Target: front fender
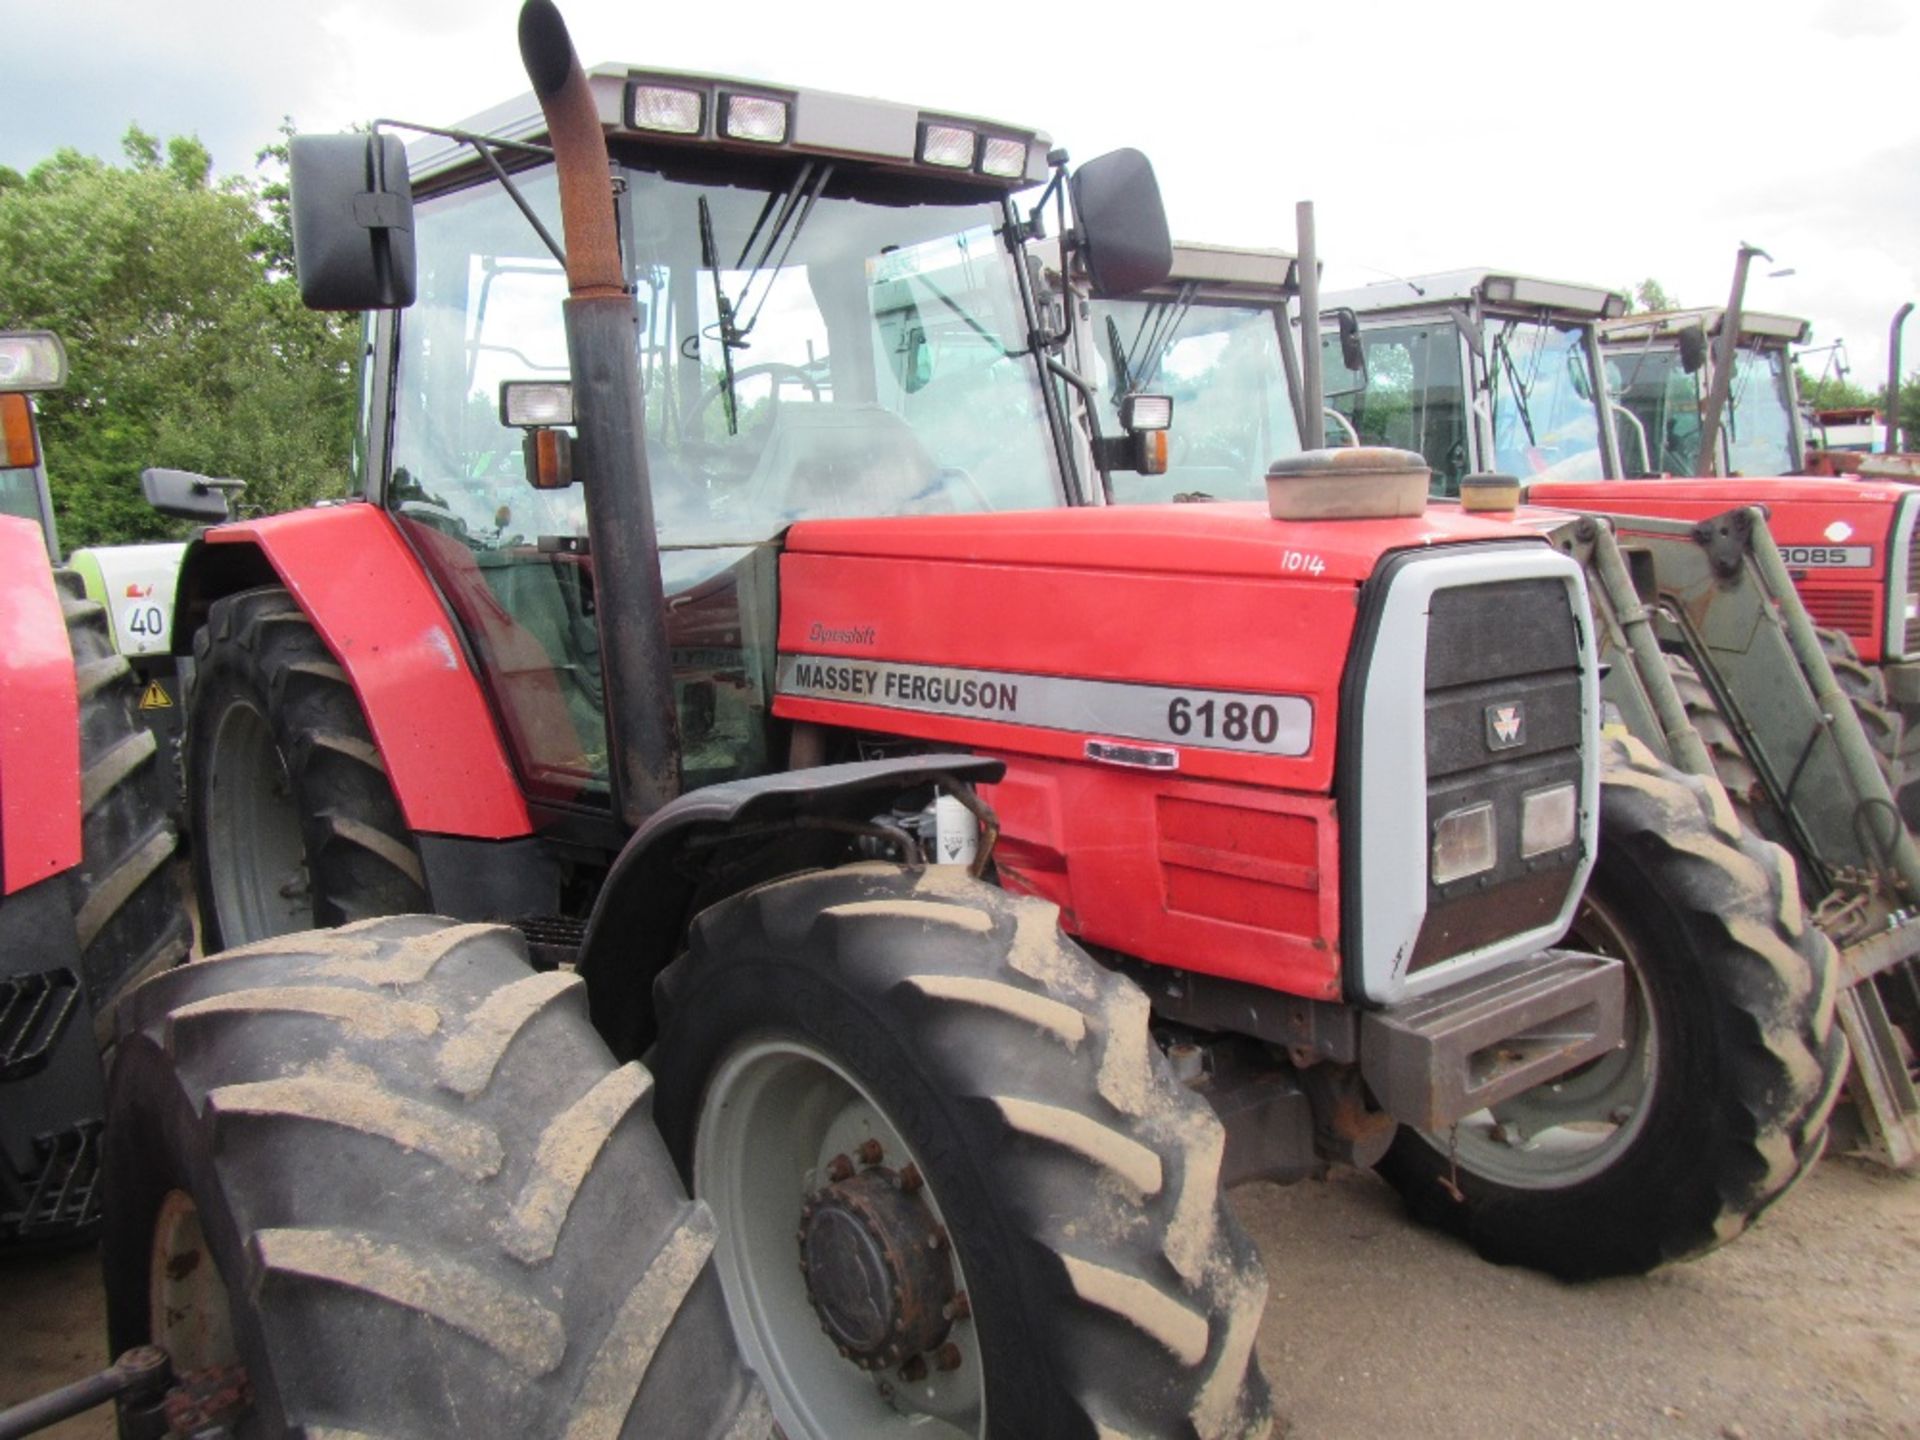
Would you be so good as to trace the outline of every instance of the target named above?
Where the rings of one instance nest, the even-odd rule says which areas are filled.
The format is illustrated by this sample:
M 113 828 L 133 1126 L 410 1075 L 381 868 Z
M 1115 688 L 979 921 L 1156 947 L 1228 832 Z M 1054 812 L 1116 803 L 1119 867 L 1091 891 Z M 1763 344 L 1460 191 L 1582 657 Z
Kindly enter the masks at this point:
M 998 782 L 1006 768 L 1000 760 L 963 754 L 925 754 L 802 769 L 709 786 L 681 796 L 650 817 L 625 845 L 610 871 L 591 913 L 577 968 L 587 987 L 594 1024 L 622 1059 L 636 1057 L 653 1038 L 652 981 L 680 950 L 697 901 L 709 905 L 724 897 L 683 872 L 678 863 L 688 843 L 744 826 L 760 827 L 803 816 L 858 821 L 884 808 L 892 796 L 929 785 L 941 777 L 977 785 Z M 756 871 L 739 888 L 776 878 Z
M 181 650 L 216 598 L 277 579 L 292 593 L 344 671 L 360 701 L 408 826 L 414 831 L 497 841 L 531 834 L 528 810 L 488 701 L 453 619 L 389 514 L 368 503 L 346 503 L 213 527 L 190 549 L 183 566 L 175 610 L 175 650 Z

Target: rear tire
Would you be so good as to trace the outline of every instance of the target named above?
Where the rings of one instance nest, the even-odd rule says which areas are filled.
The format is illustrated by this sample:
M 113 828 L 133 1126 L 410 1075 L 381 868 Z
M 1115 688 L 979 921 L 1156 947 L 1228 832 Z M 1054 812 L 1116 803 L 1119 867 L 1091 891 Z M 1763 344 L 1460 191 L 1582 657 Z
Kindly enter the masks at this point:
M 363 711 L 344 672 L 293 597 L 281 587 L 265 587 L 216 600 L 195 640 L 196 671 L 190 703 L 187 769 L 194 845 L 194 873 L 208 951 L 311 928 L 429 909 L 424 870 Z
M 1806 923 L 1791 862 L 1780 848 L 1739 827 L 1719 784 L 1673 771 L 1636 740 L 1605 741 L 1599 858 L 1569 945 L 1619 953 L 1629 972 L 1630 1071 L 1609 1073 L 1610 1056 L 1519 1098 L 1497 1132 L 1487 1116 L 1469 1117 L 1450 1138 L 1401 1129 L 1380 1169 L 1419 1219 L 1461 1237 L 1496 1263 L 1528 1265 L 1570 1280 L 1636 1273 L 1708 1251 L 1741 1233 L 1817 1159 L 1847 1065 L 1846 1043 L 1833 1021 L 1837 960 L 1826 937 Z
M 129 663 L 113 649 L 104 608 L 84 598 L 79 575 L 66 571 L 55 573 L 76 667 L 81 735 L 82 861 L 68 876 L 85 984 L 96 1019 L 96 1039 L 104 1046 L 112 1034 L 112 1009 L 122 994 L 143 979 L 185 958 L 192 944 L 191 926 L 172 866 L 178 839 L 168 819 L 168 775 L 154 735 L 138 721 L 138 685 Z
M 9 1059 L 0 1076 L 0 1246 L 13 1250 L 62 1247 L 91 1237 L 98 1222 L 98 1175 L 103 1086 L 100 1050 L 111 1041 L 114 1007 L 141 979 L 177 963 L 190 951 L 191 928 L 172 863 L 178 840 L 167 818 L 165 779 L 153 735 L 138 723 L 138 688 L 128 662 L 113 650 L 103 607 L 85 599 L 78 575 L 60 570 L 54 577 L 75 668 L 79 730 L 81 858 L 74 868 L 0 899 L 0 1049 Z
M 1059 933 L 1057 910 L 940 869 L 916 872 L 875 864 L 797 876 L 719 902 L 695 920 L 686 951 L 657 982 L 662 1024 L 654 1054 L 662 1135 L 720 1224 L 719 1267 L 746 1359 L 766 1379 L 776 1417 L 791 1440 L 903 1435 L 1255 1437 L 1270 1427 L 1267 1386 L 1251 1353 L 1267 1290 L 1257 1253 L 1226 1209 L 1217 1187 L 1224 1133 L 1204 1101 L 1177 1083 L 1148 1033 L 1148 1000 L 1131 981 L 1103 970 Z M 809 1213 L 860 1202 L 845 1187 L 878 1184 L 892 1196 L 910 1163 L 925 1180 L 896 1216 L 895 1256 L 921 1254 L 924 1229 L 944 1225 L 939 1275 L 908 1280 L 889 1306 L 883 1273 L 823 1267 L 819 1285 L 795 1268 Z M 909 1334 L 914 1355 L 837 1349 L 816 1306 L 837 1275 Z M 971 1310 L 924 1334 L 914 1327 L 943 1309 L 949 1286 L 965 1291 Z M 836 1151 L 859 1164 L 835 1180 Z
M 244 1365 L 255 1400 L 239 1434 L 315 1434 L 766 1437 L 765 1401 L 735 1352 L 718 1284 L 711 1271 L 712 1217 L 684 1193 L 649 1118 L 649 1075 L 637 1064 L 618 1067 L 588 1022 L 582 984 L 569 974 L 532 972 L 515 931 L 415 915 L 277 939 L 176 970 L 129 998 L 111 1086 L 103 1256 L 112 1349 L 162 1342 L 182 1371 Z

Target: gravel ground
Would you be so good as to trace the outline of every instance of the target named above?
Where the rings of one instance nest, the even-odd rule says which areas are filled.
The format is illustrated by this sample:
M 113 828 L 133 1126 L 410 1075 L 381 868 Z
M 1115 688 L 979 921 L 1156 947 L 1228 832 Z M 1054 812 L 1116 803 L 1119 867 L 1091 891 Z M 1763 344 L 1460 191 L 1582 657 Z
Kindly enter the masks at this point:
M 1488 1266 L 1463 1247 L 1405 1223 L 1394 1194 L 1367 1174 L 1290 1187 L 1254 1186 L 1235 1193 L 1235 1206 L 1262 1248 L 1272 1281 L 1272 1299 L 1258 1348 L 1283 1417 L 1275 1433 L 1293 1440 L 1339 1440 L 1343 1437 L 1645 1437 L 1656 1440 L 1796 1440 L 1806 1437 L 1920 1437 L 1920 1176 L 1894 1176 L 1848 1159 L 1828 1159 L 1751 1233 L 1719 1253 L 1645 1278 L 1572 1287 L 1526 1272 Z M 0 1264 L 0 1405 L 87 1373 L 102 1361 L 102 1308 L 93 1255 Z M 113 1429 L 105 1411 L 47 1432 L 58 1440 L 108 1440 Z

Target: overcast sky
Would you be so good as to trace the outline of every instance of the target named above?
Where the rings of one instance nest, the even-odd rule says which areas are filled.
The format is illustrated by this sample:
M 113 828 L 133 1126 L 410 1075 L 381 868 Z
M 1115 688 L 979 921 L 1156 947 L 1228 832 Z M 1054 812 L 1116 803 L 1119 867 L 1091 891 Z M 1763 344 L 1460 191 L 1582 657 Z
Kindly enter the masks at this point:
M 1857 382 L 1880 383 L 1892 310 L 1920 293 L 1920 108 L 1911 100 L 1920 11 L 1914 0 L 1615 0 L 1606 6 L 1531 0 L 1346 0 L 1342 3 L 1179 0 L 1161 3 L 792 0 L 681 4 L 561 0 L 583 58 L 692 69 L 864 93 L 1043 128 L 1081 159 L 1126 144 L 1153 156 L 1177 237 L 1292 248 L 1295 200 L 1314 199 L 1330 286 L 1481 263 L 1624 288 L 1652 275 L 1688 303 L 1723 303 L 1737 244 L 1750 240 L 1776 257 L 1756 267 L 1747 304 L 1812 318 L 1816 345 L 1845 338 Z M 447 124 L 527 89 L 513 41 L 517 0 L 65 0 L 0 0 L 0 54 L 7 56 L 0 162 L 24 170 L 63 144 L 113 157 L 126 125 L 200 136 L 223 172 L 248 169 L 284 113 L 306 130 L 338 128 L 379 115 Z M 1908 327 L 1907 370 L 1920 369 L 1920 320 Z

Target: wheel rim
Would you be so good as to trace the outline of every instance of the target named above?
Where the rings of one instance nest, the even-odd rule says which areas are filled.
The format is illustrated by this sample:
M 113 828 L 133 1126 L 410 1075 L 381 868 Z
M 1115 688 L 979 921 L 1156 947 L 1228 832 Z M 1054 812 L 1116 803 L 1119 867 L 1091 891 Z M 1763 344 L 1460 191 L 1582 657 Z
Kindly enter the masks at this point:
M 1558 1078 L 1463 1119 L 1454 1132 L 1427 1135 L 1428 1143 L 1453 1156 L 1462 1168 L 1497 1183 L 1519 1189 L 1562 1189 L 1606 1172 L 1641 1134 L 1656 1091 L 1661 1051 L 1641 972 L 1643 958 L 1613 909 L 1590 894 L 1582 899 L 1567 945 L 1622 961 L 1627 978 L 1622 1047 Z
M 197 1207 L 186 1193 L 176 1190 L 166 1196 L 154 1225 L 149 1274 L 149 1318 L 151 1343 L 166 1350 L 176 1373 L 181 1375 L 236 1367 L 238 1359 L 227 1292 L 204 1236 Z
M 932 1352 L 917 1353 L 905 1364 L 865 1370 L 825 1329 L 835 1311 L 830 1297 L 817 1309 L 819 1267 L 810 1273 L 801 1246 L 821 1234 L 838 1198 L 882 1175 L 926 1174 L 917 1157 L 868 1091 L 831 1059 L 802 1040 L 764 1036 L 736 1047 L 721 1064 L 704 1094 L 695 1137 L 694 1190 L 714 1211 L 718 1229 L 716 1259 L 734 1328 L 747 1362 L 761 1377 L 783 1431 L 794 1440 L 907 1433 L 946 1440 L 986 1435 L 984 1382 L 975 1326 L 962 1301 Z M 943 1236 L 947 1227 L 931 1185 L 922 1183 L 911 1196 Z M 965 1295 L 965 1277 L 949 1243 L 943 1250 L 951 1291 Z M 856 1157 L 854 1175 L 835 1182 L 835 1160 Z
M 264 716 L 250 704 L 235 702 L 219 717 L 209 756 L 207 831 L 198 841 L 207 846 L 213 903 L 223 944 L 231 946 L 309 928 L 315 924 L 300 818 L 286 766 Z

